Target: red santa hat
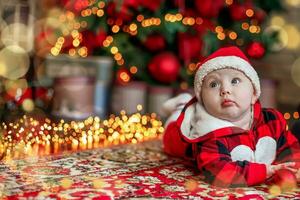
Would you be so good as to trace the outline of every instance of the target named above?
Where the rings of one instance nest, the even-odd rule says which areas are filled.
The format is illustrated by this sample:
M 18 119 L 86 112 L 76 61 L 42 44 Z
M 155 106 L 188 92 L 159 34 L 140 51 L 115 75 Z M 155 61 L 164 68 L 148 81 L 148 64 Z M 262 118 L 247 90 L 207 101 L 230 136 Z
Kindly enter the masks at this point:
M 198 69 L 195 75 L 194 84 L 194 88 L 195 94 L 199 102 L 201 102 L 201 89 L 202 83 L 206 75 L 211 72 L 220 69 L 229 68 L 238 70 L 244 73 L 251 81 L 256 93 L 257 97 L 259 97 L 261 93 L 260 84 L 259 78 L 256 71 L 251 65 L 248 58 L 245 55 L 238 47 L 233 46 L 221 48 L 213 53 L 202 62 L 198 65 Z

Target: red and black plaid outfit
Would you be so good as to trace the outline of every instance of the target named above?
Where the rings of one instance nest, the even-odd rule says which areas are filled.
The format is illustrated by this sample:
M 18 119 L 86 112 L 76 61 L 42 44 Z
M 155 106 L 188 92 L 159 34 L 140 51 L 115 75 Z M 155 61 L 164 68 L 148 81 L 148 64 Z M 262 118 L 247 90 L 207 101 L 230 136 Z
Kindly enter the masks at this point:
M 281 113 L 273 109 L 262 109 L 260 103 L 257 101 L 253 108 L 253 121 L 251 130 L 246 130 L 236 127 L 230 127 L 220 128 L 212 131 L 203 136 L 191 139 L 186 136 L 181 130 L 182 122 L 185 116 L 185 112 L 187 108 L 197 103 L 196 97 L 187 103 L 176 121 L 169 123 L 166 128 L 163 140 L 164 148 L 165 152 L 172 155 L 191 159 L 195 160 L 199 169 L 204 176 L 206 181 L 217 186 L 228 187 L 249 186 L 259 184 L 266 181 L 266 169 L 265 156 L 271 162 L 266 164 L 276 164 L 291 161 L 297 162 L 300 161 L 300 147 L 298 141 L 287 129 L 286 122 Z M 233 155 L 240 158 L 237 160 L 233 160 Z M 270 143 L 275 145 L 264 145 Z M 268 143 L 264 143 L 267 139 Z M 240 148 L 242 152 L 239 154 Z

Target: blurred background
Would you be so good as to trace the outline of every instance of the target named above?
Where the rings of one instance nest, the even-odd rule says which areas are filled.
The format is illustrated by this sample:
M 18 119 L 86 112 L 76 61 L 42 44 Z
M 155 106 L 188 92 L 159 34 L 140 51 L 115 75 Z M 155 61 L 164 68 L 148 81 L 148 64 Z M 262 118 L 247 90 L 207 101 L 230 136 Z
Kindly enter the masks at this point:
M 166 117 L 162 111 L 161 106 L 164 101 L 181 92 L 193 92 L 193 77 L 196 70 L 196 64 L 220 47 L 228 45 L 238 45 L 247 55 L 261 78 L 262 94 L 261 101 L 264 107 L 274 107 L 280 110 L 291 125 L 300 117 L 297 108 L 300 102 L 300 50 L 299 22 L 300 0 L 193 0 L 154 0 L 150 1 L 134 0 L 116 0 L 112 1 L 98 0 L 12 0 L 0 1 L 0 121 L 11 121 L 25 114 L 62 119 L 82 120 L 90 116 L 105 118 L 112 113 L 117 114 L 121 112 L 132 113 L 137 111 L 143 113 L 156 113 L 162 120 Z

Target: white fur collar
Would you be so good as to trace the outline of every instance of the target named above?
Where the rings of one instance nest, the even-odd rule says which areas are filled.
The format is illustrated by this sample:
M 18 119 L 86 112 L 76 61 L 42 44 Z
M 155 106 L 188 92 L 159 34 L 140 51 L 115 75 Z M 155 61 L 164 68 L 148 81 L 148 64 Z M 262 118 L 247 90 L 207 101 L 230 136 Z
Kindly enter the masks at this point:
M 230 122 L 223 120 L 214 117 L 208 113 L 207 112 L 201 104 L 197 102 L 187 107 L 184 113 L 184 118 L 180 127 L 180 129 L 183 135 L 189 139 L 196 139 L 205 135 L 217 129 L 228 127 L 231 127 L 236 126 Z

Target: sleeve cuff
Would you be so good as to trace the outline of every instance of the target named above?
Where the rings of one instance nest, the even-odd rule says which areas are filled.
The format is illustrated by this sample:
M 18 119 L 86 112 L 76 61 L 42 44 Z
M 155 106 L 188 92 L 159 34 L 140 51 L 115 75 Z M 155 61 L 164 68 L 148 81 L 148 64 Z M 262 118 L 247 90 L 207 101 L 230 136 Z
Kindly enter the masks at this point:
M 266 165 L 264 164 L 255 163 L 251 163 L 249 167 L 248 178 L 248 186 L 256 185 L 265 182 L 267 176 L 267 172 Z

